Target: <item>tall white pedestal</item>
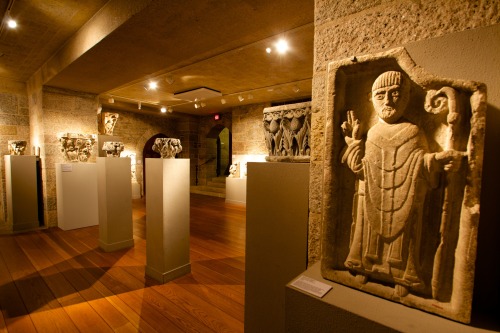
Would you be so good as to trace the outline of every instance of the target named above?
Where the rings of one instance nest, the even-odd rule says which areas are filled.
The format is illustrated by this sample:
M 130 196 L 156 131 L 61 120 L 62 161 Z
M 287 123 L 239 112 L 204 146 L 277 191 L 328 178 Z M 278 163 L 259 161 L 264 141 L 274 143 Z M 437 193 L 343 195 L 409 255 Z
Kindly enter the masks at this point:
M 226 177 L 226 202 L 230 203 L 246 205 L 247 178 L 238 178 Z
M 96 225 L 98 224 L 97 178 L 97 167 L 95 163 L 56 163 L 56 180 L 57 202 L 58 225 L 62 230 L 68 230 Z
M 130 158 L 106 157 L 97 157 L 98 191 L 99 231 L 99 244 L 100 248 L 107 252 L 113 251 L 134 246 L 133 234 L 132 207 L 131 175 L 130 170 Z
M 38 211 L 37 180 L 36 156 L 12 155 L 4 155 L 5 165 L 6 197 L 7 201 L 7 222 L 14 232 L 39 228 Z
M 147 250 L 146 275 L 164 283 L 191 272 L 189 246 L 190 200 L 189 175 L 190 159 L 164 159 L 146 158 L 146 244 Z

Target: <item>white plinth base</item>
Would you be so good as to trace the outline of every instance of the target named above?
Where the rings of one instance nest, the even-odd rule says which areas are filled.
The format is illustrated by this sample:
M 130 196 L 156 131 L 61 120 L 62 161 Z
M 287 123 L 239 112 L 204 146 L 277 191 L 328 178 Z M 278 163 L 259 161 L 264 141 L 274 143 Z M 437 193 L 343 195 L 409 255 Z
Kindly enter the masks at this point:
M 5 165 L 5 174 L 7 213 L 7 224 L 11 227 L 13 232 L 39 229 L 38 210 L 37 177 L 36 160 L 36 156 L 12 155 L 4 155 Z
M 226 177 L 226 202 L 230 203 L 246 205 L 246 198 L 247 178 L 236 178 Z
M 189 173 L 190 163 L 189 159 L 161 159 L 147 158 L 146 164 L 146 275 L 162 283 L 167 282 L 190 272 L 189 227 L 190 208 Z
M 90 226 L 98 225 L 97 175 L 97 168 L 95 163 L 56 163 L 56 182 L 58 226 L 64 230 L 68 230 Z
M 98 186 L 99 229 L 99 245 L 104 251 L 108 252 L 130 247 L 134 245 L 133 234 L 132 211 L 132 199 L 130 177 L 130 158 L 104 157 L 97 157 Z

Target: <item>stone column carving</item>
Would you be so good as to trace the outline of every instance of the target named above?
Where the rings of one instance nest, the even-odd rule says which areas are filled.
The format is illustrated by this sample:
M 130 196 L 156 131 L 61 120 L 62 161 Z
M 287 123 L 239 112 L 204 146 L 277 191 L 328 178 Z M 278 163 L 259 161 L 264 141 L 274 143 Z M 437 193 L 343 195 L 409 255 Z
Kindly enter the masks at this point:
M 311 102 L 306 102 L 275 107 L 265 108 L 263 112 L 263 123 L 265 140 L 269 156 L 265 159 L 269 161 L 302 162 L 309 162 L 310 146 L 309 140 L 310 132 L 311 108 Z
M 162 158 L 175 158 L 176 154 L 180 153 L 182 150 L 180 139 L 172 138 L 156 138 L 154 144 L 152 147 L 153 151 L 154 151 L 160 154 Z
M 124 145 L 122 142 L 118 142 L 106 141 L 103 145 L 102 150 L 106 151 L 106 156 L 109 157 L 120 157 L 121 152 L 124 150 Z
M 100 115 L 99 124 L 99 133 L 105 135 L 113 135 L 113 131 L 117 121 L 119 114 L 117 113 L 106 112 L 102 112 Z
M 27 141 L 17 140 L 8 140 L 8 144 L 9 150 L 10 155 L 24 155 L 26 149 L 27 143 Z
M 402 303 L 460 321 L 469 322 L 470 316 L 479 213 L 486 102 L 486 87 L 481 83 L 458 80 L 442 79 L 427 74 L 413 63 L 404 49 L 397 49 L 383 54 L 361 57 L 329 64 L 329 94 L 331 98 L 325 122 L 325 156 L 330 156 L 324 166 L 325 183 L 323 195 L 324 201 L 322 271 L 323 277 Z
M 67 162 L 87 162 L 92 152 L 95 141 L 95 135 L 88 134 L 70 133 L 64 133 L 59 135 L 59 140 L 61 147 L 61 151 L 64 157 Z

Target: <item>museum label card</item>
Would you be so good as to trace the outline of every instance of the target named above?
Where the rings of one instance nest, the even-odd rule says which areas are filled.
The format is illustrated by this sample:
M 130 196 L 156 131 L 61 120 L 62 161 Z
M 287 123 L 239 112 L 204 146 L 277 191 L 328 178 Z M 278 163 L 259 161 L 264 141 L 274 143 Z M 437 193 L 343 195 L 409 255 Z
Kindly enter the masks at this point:
M 302 275 L 292 282 L 291 285 L 303 291 L 318 297 L 321 298 L 333 287 L 327 284 Z

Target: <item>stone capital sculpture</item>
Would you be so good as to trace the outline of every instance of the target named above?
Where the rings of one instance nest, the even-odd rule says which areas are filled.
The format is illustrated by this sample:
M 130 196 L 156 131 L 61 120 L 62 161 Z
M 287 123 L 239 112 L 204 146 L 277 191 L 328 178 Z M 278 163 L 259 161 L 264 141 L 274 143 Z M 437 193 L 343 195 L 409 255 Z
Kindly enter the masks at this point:
M 106 151 L 106 156 L 109 157 L 120 157 L 121 152 L 124 150 L 124 145 L 122 142 L 118 142 L 106 141 L 103 144 L 102 150 Z
M 175 158 L 176 154 L 180 153 L 182 150 L 180 139 L 172 138 L 156 138 L 154 144 L 152 147 L 153 151 L 154 151 L 160 154 L 162 158 Z
M 99 133 L 105 135 L 113 135 L 113 131 L 117 121 L 119 117 L 119 113 L 103 112 L 100 114 L 99 129 Z
M 241 163 L 237 162 L 231 165 L 229 169 L 229 178 L 239 178 L 240 176 L 240 164 Z
M 309 162 L 310 148 L 309 139 L 310 135 L 311 105 L 310 101 L 304 103 L 300 103 L 274 107 L 265 108 L 263 112 L 263 124 L 265 140 L 269 156 L 265 159 L 268 161 L 298 162 Z
M 326 117 L 325 156 L 332 156 L 325 163 L 324 206 L 322 240 L 322 273 L 325 278 L 410 306 L 463 322 L 470 322 L 470 317 L 479 214 L 481 173 L 483 155 L 486 100 L 486 88 L 482 83 L 438 78 L 426 73 L 415 65 L 403 48 L 380 54 L 329 64 L 329 106 Z
M 92 152 L 95 141 L 95 135 L 88 134 L 70 133 L 63 133 L 59 135 L 60 147 L 64 157 L 67 162 L 87 162 Z
M 27 143 L 27 141 L 19 140 L 8 140 L 8 144 L 9 150 L 10 155 L 24 155 L 26 149 Z

